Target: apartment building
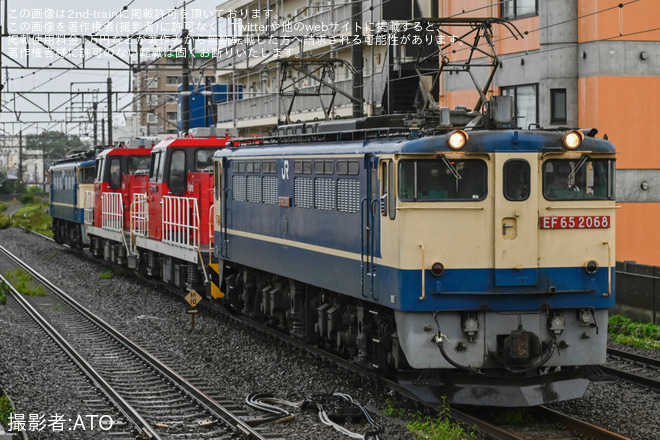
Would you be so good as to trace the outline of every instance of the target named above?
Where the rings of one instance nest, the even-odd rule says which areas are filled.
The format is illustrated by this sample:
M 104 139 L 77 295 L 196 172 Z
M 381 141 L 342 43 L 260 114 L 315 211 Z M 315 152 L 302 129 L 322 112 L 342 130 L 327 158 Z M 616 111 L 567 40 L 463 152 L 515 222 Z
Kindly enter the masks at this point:
M 347 0 L 232 0 L 217 6 L 217 12 L 227 33 L 218 57 L 217 83 L 226 86 L 226 98 L 218 107 L 218 128 L 236 128 L 241 135 L 266 135 L 277 124 L 367 116 L 394 113 L 414 112 L 425 99 L 418 90 L 420 79 L 412 59 L 402 46 L 388 44 L 392 21 L 401 22 L 414 16 L 437 15 L 437 2 L 428 0 L 414 2 L 395 0 L 389 1 L 386 8 L 380 1 L 351 2 Z M 438 57 L 425 60 L 424 65 L 437 69 Z
M 176 134 L 180 132 L 181 119 L 179 106 L 182 98 L 181 89 L 183 70 L 183 60 L 178 53 L 174 52 L 154 61 L 145 61 L 140 64 L 140 69 L 133 74 L 133 88 L 134 94 L 133 110 L 136 116 L 134 123 L 137 136 L 154 136 L 160 134 Z M 215 60 L 206 58 L 200 59 L 190 57 L 189 62 L 190 73 L 189 84 L 193 92 L 188 97 L 190 104 L 190 108 L 194 110 L 191 116 L 201 120 L 191 121 L 191 127 L 208 126 L 208 122 L 203 115 L 208 115 L 207 108 L 211 108 L 212 97 L 201 92 L 209 88 L 215 81 Z

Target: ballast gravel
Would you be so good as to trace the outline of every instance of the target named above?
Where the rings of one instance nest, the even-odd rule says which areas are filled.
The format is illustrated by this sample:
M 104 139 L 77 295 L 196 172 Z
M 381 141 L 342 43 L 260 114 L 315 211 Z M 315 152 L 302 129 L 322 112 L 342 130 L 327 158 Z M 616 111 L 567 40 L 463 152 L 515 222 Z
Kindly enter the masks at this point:
M 364 406 L 384 428 L 381 439 L 413 438 L 404 425 L 416 410 L 386 390 L 338 368 L 333 364 L 316 359 L 301 351 L 296 351 L 239 325 L 235 325 L 204 308 L 196 315 L 194 331 L 184 298 L 160 291 L 116 268 L 111 279 L 99 277 L 107 269 L 82 257 L 75 251 L 15 228 L 0 230 L 0 244 L 46 276 L 57 286 L 75 297 L 102 318 L 180 369 L 187 371 L 186 376 L 197 378 L 213 389 L 213 393 L 232 400 L 243 399 L 250 393 L 265 392 L 290 402 L 300 402 L 314 394 L 345 393 Z M 77 394 L 77 381 L 70 382 L 73 368 L 62 368 L 62 359 L 41 333 L 11 305 L 0 307 L 0 387 L 12 398 L 18 413 L 44 415 L 47 419 L 58 413 L 70 418 L 92 414 L 95 409 L 88 406 Z M 621 382 L 595 382 L 590 385 L 584 398 L 551 406 L 635 440 L 660 440 L 660 393 Z M 291 421 L 268 427 L 288 439 L 346 439 L 350 437 L 320 423 L 316 411 L 287 407 L 296 417 Z M 30 439 L 73 439 L 98 437 L 80 430 L 53 432 L 50 428 L 39 432 L 28 432 Z M 386 417 L 383 412 L 390 406 L 404 409 L 399 417 Z M 346 427 L 360 433 L 366 433 L 369 426 L 362 422 Z M 0 262 L 0 274 L 6 270 Z

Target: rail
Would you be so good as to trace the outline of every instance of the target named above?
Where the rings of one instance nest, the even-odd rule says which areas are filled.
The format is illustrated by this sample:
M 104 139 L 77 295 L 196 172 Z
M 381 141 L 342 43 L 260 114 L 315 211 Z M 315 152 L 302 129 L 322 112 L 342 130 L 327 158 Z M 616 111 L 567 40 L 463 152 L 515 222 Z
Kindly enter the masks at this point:
M 19 305 L 46 333 L 92 382 L 98 385 L 111 402 L 120 410 L 129 421 L 139 432 L 141 437 L 156 440 L 161 438 L 144 418 L 121 396 L 116 391 L 67 341 L 15 288 L 0 274 L 0 282 L 4 283 L 10 287 L 10 292 L 12 297 Z M 23 262 L 17 259 L 5 249 L 0 247 L 1 251 L 9 258 L 21 267 L 26 266 Z
M 178 373 L 164 364 L 154 356 L 99 317 L 90 312 L 73 298 L 3 247 L 0 245 L 0 252 L 32 276 L 54 294 L 65 302 L 83 317 L 96 325 L 120 344 L 139 357 L 144 363 L 177 386 L 190 400 L 196 402 L 218 420 L 233 428 L 240 437 L 250 440 L 267 440 L 266 436 L 260 433 L 256 427 L 252 427 L 249 423 L 201 391 Z M 127 403 L 119 402 L 123 406 L 119 407 L 130 418 L 132 423 L 140 429 L 144 439 L 148 438 L 155 440 L 160 438 L 153 428 Z M 105 380 L 101 376 L 92 380 Z

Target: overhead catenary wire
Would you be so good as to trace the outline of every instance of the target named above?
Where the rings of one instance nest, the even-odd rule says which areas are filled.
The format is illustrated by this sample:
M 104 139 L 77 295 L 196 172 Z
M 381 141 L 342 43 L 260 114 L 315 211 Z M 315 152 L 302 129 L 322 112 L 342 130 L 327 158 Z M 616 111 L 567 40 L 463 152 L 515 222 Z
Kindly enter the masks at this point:
M 619 9 L 621 15 L 625 7 L 634 3 L 640 2 L 643 0 L 630 0 L 619 4 L 573 18 L 533 29 L 526 30 L 527 34 L 538 32 L 570 21 L 579 20 L 595 15 L 610 11 L 614 9 Z M 46 93 L 39 90 L 48 85 L 65 74 L 80 69 L 67 66 L 58 68 L 64 68 L 63 72 L 46 80 L 26 91 L 26 93 Z M 630 31 L 624 34 L 622 29 L 617 29 L 616 34 L 603 40 L 614 40 L 656 31 L 660 30 L 660 28 L 651 28 L 653 29 L 638 30 Z M 27 78 L 53 66 L 57 60 L 47 66 L 39 68 L 29 74 L 20 75 L 20 77 L 8 78 L 8 82 Z M 562 46 L 545 49 L 536 50 L 535 53 L 543 53 L 569 47 L 576 43 L 571 43 Z M 136 31 L 127 36 L 119 37 L 121 41 L 125 42 L 133 38 L 138 38 L 140 31 Z M 496 7 L 506 1 L 505 0 L 477 9 L 482 9 L 488 7 Z M 7 104 L 10 104 L 16 100 L 22 98 L 22 96 L 14 94 L 12 98 Z M 523 56 L 526 54 L 507 54 L 508 59 Z M 476 10 L 468 10 L 452 16 L 456 17 Z M 181 8 L 194 2 L 196 0 L 191 0 L 176 8 Z M 136 0 L 131 0 L 123 9 L 130 7 Z M 494 41 L 502 41 L 511 37 L 507 36 Z M 323 52 L 319 52 L 320 55 L 331 53 L 330 50 Z M 102 31 L 100 30 L 91 35 L 97 35 Z M 106 27 L 112 18 L 102 26 Z M 8 106 L 4 106 L 6 110 L 12 111 Z M 132 91 L 125 91 L 126 94 L 133 93 Z M 90 61 L 95 57 L 92 57 L 85 60 Z M 121 110 L 125 110 L 128 106 L 124 106 Z M 339 48 L 335 47 L 331 50 L 337 50 Z M 457 49 L 456 53 L 459 53 L 461 49 Z M 160 17 L 158 20 L 162 20 L 165 17 Z M 156 23 L 155 19 L 151 24 Z M 121 44 L 120 41 L 114 44 Z M 381 4 L 386 4 L 387 0 Z M 143 30 L 147 25 L 142 27 Z

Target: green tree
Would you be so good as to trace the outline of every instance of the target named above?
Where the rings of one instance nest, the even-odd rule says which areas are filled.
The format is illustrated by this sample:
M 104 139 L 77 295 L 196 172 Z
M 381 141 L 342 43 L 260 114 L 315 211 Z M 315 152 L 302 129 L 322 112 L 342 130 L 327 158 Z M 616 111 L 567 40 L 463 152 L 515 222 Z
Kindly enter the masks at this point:
M 64 157 L 73 150 L 80 148 L 82 144 L 78 135 L 68 135 L 59 131 L 45 131 L 39 134 L 30 134 L 26 135 L 26 148 L 43 149 L 45 158 L 55 159 Z

